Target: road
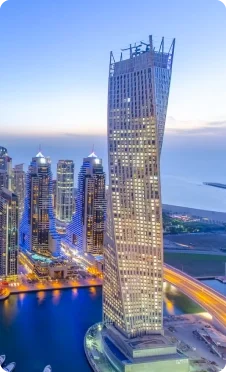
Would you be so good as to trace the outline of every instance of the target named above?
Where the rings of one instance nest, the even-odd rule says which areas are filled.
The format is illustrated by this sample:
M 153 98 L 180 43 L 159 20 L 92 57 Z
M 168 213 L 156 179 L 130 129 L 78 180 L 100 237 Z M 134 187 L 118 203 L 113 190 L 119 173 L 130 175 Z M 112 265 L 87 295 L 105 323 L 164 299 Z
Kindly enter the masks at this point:
M 190 298 L 198 304 L 210 314 L 219 322 L 226 328 L 226 297 L 225 297 L 219 293 L 195 279 L 175 268 L 165 264 L 164 267 L 164 279 L 168 282 L 174 285 L 180 291 Z

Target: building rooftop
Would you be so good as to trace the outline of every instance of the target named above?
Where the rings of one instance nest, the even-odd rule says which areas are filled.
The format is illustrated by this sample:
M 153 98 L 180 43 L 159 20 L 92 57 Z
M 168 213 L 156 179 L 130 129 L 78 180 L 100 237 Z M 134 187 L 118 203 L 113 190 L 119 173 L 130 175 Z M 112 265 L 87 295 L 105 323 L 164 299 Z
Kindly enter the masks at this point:
M 36 156 L 38 158 L 46 158 L 44 156 L 41 152 L 40 150 Z
M 92 158 L 97 158 L 97 156 L 94 152 L 94 151 L 87 157 Z

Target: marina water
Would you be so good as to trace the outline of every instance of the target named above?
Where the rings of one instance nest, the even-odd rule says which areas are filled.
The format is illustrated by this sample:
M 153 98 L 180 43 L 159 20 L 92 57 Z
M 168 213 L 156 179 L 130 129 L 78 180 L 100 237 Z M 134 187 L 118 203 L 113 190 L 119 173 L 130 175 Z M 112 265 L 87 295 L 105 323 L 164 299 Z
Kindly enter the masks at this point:
M 90 326 L 100 321 L 102 316 L 102 288 L 91 287 L 84 289 L 57 290 L 37 293 L 12 295 L 5 301 L 0 303 L 0 354 L 6 354 L 8 360 L 17 362 L 16 372 L 41 372 L 46 364 L 52 364 L 53 372 L 72 371 L 92 372 L 84 354 L 83 342 L 85 333 Z M 164 315 L 177 315 L 185 313 L 194 313 L 202 310 L 167 283 L 164 287 L 165 291 L 164 302 Z M 224 293 L 226 287 L 221 283 L 214 281 L 209 281 L 205 283 Z

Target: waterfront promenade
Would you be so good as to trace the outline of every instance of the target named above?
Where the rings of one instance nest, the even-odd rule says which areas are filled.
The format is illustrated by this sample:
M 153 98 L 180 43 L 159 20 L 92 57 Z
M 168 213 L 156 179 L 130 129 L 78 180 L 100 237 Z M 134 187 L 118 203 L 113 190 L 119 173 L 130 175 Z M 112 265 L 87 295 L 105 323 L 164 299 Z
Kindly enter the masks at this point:
M 7 298 L 9 294 L 15 294 L 31 292 L 32 292 L 59 290 L 76 288 L 80 288 L 95 287 L 102 286 L 102 280 L 97 278 L 91 278 L 87 279 L 84 279 L 64 281 L 65 282 L 57 281 L 48 282 L 40 283 L 42 282 L 34 283 L 25 283 L 27 284 L 22 283 L 17 286 L 10 286 L 2 290 L 9 291 Z M 0 296 L 0 300 L 6 298 L 2 296 L 2 299 Z

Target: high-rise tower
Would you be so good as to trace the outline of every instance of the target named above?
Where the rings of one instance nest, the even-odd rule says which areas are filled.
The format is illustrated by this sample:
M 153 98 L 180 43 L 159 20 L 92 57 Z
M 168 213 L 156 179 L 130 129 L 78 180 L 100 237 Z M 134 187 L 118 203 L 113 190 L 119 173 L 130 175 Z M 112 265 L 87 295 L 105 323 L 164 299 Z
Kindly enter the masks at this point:
M 44 157 L 40 151 L 32 160 L 27 173 L 26 182 L 26 194 L 24 211 L 21 223 L 20 232 L 20 247 L 26 251 L 35 253 L 44 256 L 58 256 L 60 253 L 60 238 L 56 232 L 55 219 L 52 203 L 52 181 L 51 164 L 48 158 Z
M 8 180 L 9 180 L 8 176 L 7 171 L 0 169 L 0 190 L 2 187 L 7 188 L 8 188 L 8 183 L 9 185 Z
M 73 195 L 74 191 L 74 164 L 72 160 L 59 160 L 57 166 L 56 194 L 56 216 L 60 221 L 65 222 L 70 222 L 74 211 L 74 199 Z
M 16 276 L 18 272 L 18 197 L 14 193 L 3 187 L 0 191 L 0 277 L 6 278 Z
M 153 370 L 160 371 L 165 370 L 188 371 L 187 359 L 181 358 L 177 353 L 176 349 L 164 335 L 163 324 L 163 242 L 160 176 L 160 156 L 163 138 L 170 85 L 175 41 L 170 44 L 169 49 L 165 50 L 165 41 L 163 37 L 159 49 L 154 48 L 151 36 L 147 43 L 141 42 L 122 51 L 119 62 L 111 52 L 110 59 L 108 100 L 108 137 L 109 181 L 109 198 L 107 230 L 104 252 L 104 271 L 103 302 L 104 324 L 101 337 L 104 351 L 114 370 L 136 372 Z M 154 368 L 152 363 L 156 363 Z
M 8 156 L 8 154 L 7 149 L 1 146 L 0 147 L 0 188 L 2 187 L 6 187 L 7 189 L 12 190 L 12 184 L 11 186 L 12 176 L 12 158 Z
M 18 196 L 19 218 L 19 220 L 21 220 L 24 208 L 25 190 L 25 177 L 26 175 L 24 170 L 23 169 L 23 164 L 18 164 L 20 165 L 15 165 L 15 166 L 12 171 L 12 189 L 14 193 Z
M 76 201 L 76 212 L 73 216 L 73 219 L 67 230 L 66 241 L 72 246 L 76 247 L 80 252 L 94 254 L 103 254 L 104 225 L 106 208 L 105 191 L 105 174 L 103 170 L 102 160 L 93 153 L 84 159 L 78 177 L 78 187 Z
M 108 103 L 108 143 L 110 183 L 109 188 L 113 229 L 112 239 L 106 241 L 107 246 L 105 252 L 104 309 L 104 317 L 106 322 L 114 323 L 117 328 L 129 338 L 156 332 L 162 333 L 162 315 L 163 255 L 161 193 L 160 184 L 160 158 L 169 93 L 174 49 L 174 41 L 169 51 L 165 52 L 163 39 L 158 52 L 154 48 L 151 36 L 148 43 L 142 43 L 138 46 L 132 47 L 124 51 L 129 54 L 128 58 L 116 62 L 111 52 Z

